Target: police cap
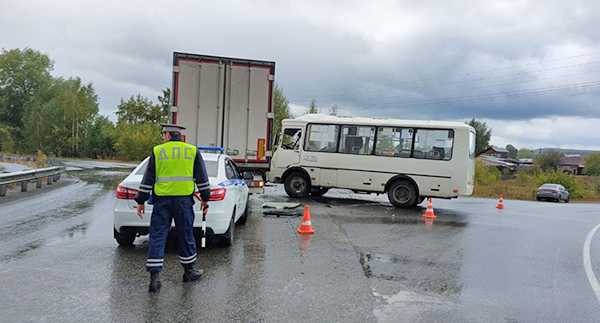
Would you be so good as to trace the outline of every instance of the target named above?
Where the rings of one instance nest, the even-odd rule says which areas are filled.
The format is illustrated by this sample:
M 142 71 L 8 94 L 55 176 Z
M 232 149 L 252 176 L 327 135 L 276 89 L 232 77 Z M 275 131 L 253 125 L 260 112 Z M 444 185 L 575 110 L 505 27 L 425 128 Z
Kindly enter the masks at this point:
M 174 124 L 170 124 L 160 123 L 160 125 L 163 129 L 164 132 L 179 132 L 180 134 L 181 130 L 187 129 L 186 128 L 179 125 Z

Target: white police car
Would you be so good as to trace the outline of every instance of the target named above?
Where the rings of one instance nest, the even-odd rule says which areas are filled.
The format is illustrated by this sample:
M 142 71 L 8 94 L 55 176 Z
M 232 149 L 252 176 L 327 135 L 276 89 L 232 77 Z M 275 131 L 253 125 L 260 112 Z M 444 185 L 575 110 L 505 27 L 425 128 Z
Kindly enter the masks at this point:
M 224 154 L 208 153 L 202 152 L 203 157 L 210 183 L 211 197 L 209 201 L 209 207 L 206 219 L 207 236 L 215 236 L 226 246 L 231 246 L 233 242 L 235 224 L 245 224 L 249 214 L 248 205 L 249 188 L 246 180 L 251 180 L 254 175 L 250 172 L 245 172 L 241 174 L 234 161 L 228 156 Z M 116 200 L 114 214 L 114 237 L 120 245 L 131 245 L 138 236 L 148 234 L 152 209 L 151 201 L 146 202 L 146 213 L 142 220 L 136 213 L 137 204 L 134 199 L 148 164 L 149 157 L 142 162 L 116 188 Z M 194 198 L 196 202 L 194 206 L 195 217 L 194 228 L 197 233 L 202 232 L 202 213 L 199 200 Z

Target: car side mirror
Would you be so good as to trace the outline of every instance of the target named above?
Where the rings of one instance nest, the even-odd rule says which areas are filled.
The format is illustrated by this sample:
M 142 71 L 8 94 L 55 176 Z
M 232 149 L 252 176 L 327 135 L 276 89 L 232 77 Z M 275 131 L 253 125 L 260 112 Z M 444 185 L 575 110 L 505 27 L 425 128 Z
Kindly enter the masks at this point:
M 252 180 L 254 177 L 253 173 L 249 171 L 245 171 L 244 173 L 243 171 L 243 179 L 248 180 Z

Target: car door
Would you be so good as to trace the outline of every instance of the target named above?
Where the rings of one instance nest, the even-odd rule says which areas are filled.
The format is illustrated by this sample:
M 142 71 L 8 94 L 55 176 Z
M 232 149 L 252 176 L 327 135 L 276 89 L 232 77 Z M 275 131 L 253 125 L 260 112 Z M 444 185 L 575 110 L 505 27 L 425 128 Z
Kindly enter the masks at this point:
M 233 167 L 235 172 L 236 172 L 240 181 L 239 190 L 239 205 L 238 212 L 241 216 L 245 210 L 248 198 L 249 190 L 249 188 L 246 181 L 245 181 L 243 177 L 243 173 L 241 172 L 237 166 L 234 161 L 231 161 Z
M 227 190 L 227 195 L 235 205 L 236 207 L 236 212 L 235 221 L 239 217 L 240 211 L 240 207 L 239 209 L 240 203 L 239 201 L 240 197 L 240 188 L 241 184 L 240 182 L 239 175 L 236 171 L 231 160 L 228 157 L 225 161 L 225 174 L 229 184 L 225 186 Z

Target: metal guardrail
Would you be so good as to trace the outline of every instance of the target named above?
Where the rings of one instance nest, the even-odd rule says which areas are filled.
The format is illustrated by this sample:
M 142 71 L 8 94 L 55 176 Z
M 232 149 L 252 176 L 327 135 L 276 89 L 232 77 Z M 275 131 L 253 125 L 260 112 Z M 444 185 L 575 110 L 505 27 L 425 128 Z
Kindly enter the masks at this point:
M 42 188 L 42 179 L 47 177 L 47 184 L 50 185 L 55 182 L 60 178 L 60 174 L 64 171 L 64 167 L 55 166 L 33 170 L 29 170 L 25 171 L 0 174 L 0 197 L 6 195 L 7 185 L 13 183 L 21 182 L 21 191 L 23 192 L 27 191 L 27 185 L 29 181 L 36 180 L 36 188 Z

